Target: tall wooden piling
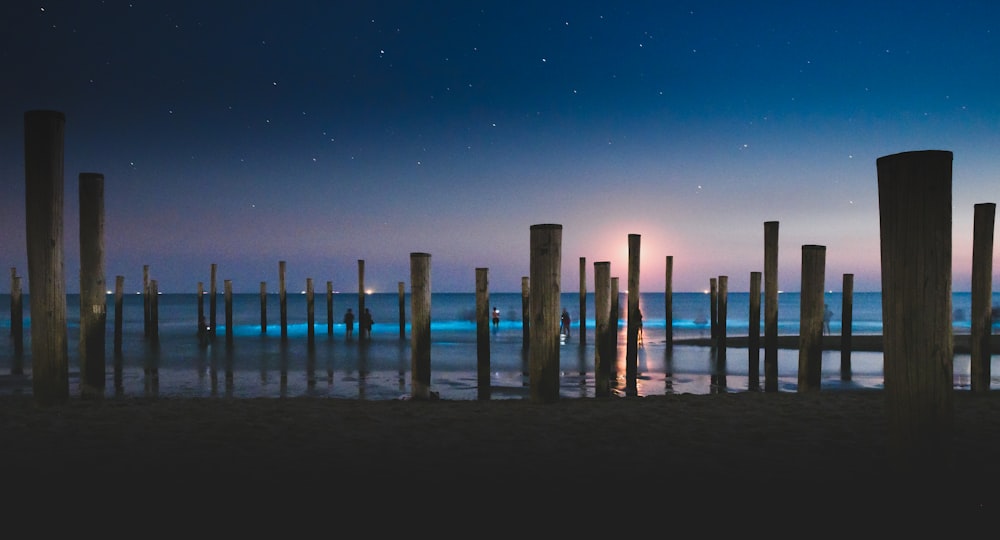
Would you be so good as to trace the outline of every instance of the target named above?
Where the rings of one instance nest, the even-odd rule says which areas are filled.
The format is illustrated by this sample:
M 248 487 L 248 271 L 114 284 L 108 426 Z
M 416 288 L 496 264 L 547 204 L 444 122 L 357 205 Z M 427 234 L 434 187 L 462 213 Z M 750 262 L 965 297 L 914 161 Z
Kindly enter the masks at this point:
M 761 310 L 761 284 L 762 274 L 758 271 L 752 271 L 750 275 L 748 328 L 748 390 L 757 392 L 760 388 L 760 332 Z
M 365 261 L 361 259 L 357 260 L 358 280 L 358 309 L 357 316 L 360 322 L 358 335 L 360 342 L 371 336 L 366 336 L 366 333 L 364 329 L 365 300 Z
M 267 330 L 267 290 L 266 281 L 261 281 L 259 286 L 260 308 L 260 330 L 261 334 L 266 334 Z
M 799 352 L 798 361 L 798 393 L 820 390 L 821 382 L 823 328 L 825 307 L 824 298 L 826 246 L 816 245 L 802 245 L 801 272 Z
M 287 301 L 286 278 L 286 261 L 279 261 L 279 307 L 280 333 L 281 341 L 287 341 L 288 337 L 287 328 Z
M 587 318 L 587 301 L 586 266 L 586 257 L 579 257 L 579 297 L 578 328 L 579 344 L 584 346 L 587 341 L 587 326 L 586 322 Z
M 992 203 L 980 203 L 974 205 L 973 253 L 971 281 L 971 335 L 970 382 L 972 392 L 986 392 L 990 391 L 991 371 L 992 289 L 992 273 L 993 245 L 996 205 Z
M 778 392 L 778 386 L 778 241 L 779 223 L 775 221 L 764 222 L 764 313 L 765 337 L 764 342 L 765 356 L 764 360 L 765 392 Z
M 315 349 L 315 314 L 314 287 L 313 278 L 306 278 L 306 295 L 307 317 L 307 348 L 311 351 Z
M 561 316 L 560 303 L 560 284 L 562 224 L 537 224 L 530 227 L 530 270 L 529 275 L 531 283 L 530 320 L 533 328 L 529 350 L 530 394 L 532 401 L 545 403 L 557 401 L 559 397 L 560 372 L 559 368 L 560 352 L 559 324 Z
M 234 345 L 234 325 L 232 280 L 226 278 L 223 282 L 223 291 L 226 328 L 225 335 L 225 343 L 227 350 L 231 350 Z
M 431 395 L 430 385 L 431 373 L 431 254 L 415 252 L 410 254 L 411 350 L 411 398 L 416 399 L 429 399 Z M 359 271 L 364 264 L 359 260 Z
M 851 355 L 852 351 L 853 297 L 853 287 L 854 275 L 849 273 L 844 273 L 842 280 L 842 310 L 841 353 L 840 377 L 842 381 L 850 381 L 852 377 Z
M 326 310 L 327 334 L 331 339 L 333 336 L 334 319 L 333 298 L 333 288 L 332 281 L 326 281 Z
M 718 367 L 724 371 L 720 373 L 724 373 L 726 362 L 728 311 L 728 276 L 724 275 L 720 275 L 717 279 L 718 286 L 717 299 L 717 337 L 716 339 L 718 351 Z
M 672 351 L 673 345 L 673 289 L 672 284 L 673 262 L 673 256 L 665 256 L 665 295 L 664 299 L 665 305 L 665 340 L 668 353 Z
M 950 472 L 950 447 L 954 418 L 954 387 L 951 283 L 952 243 L 952 152 L 930 150 L 899 153 L 878 158 L 876 162 L 879 194 L 883 330 L 884 340 L 884 378 L 890 447 L 892 463 L 902 469 L 905 476 L 933 482 Z
M 106 383 L 106 350 L 107 288 L 104 269 L 104 175 L 99 173 L 80 173 L 78 179 L 80 263 L 80 330 L 79 343 L 80 389 L 83 396 L 103 396 Z
M 489 399 L 490 391 L 491 355 L 490 346 L 490 315 L 488 275 L 488 268 L 475 268 L 477 343 L 477 386 L 480 399 Z
M 530 339 L 530 276 L 522 276 L 521 281 L 521 308 L 522 330 L 522 349 L 526 351 L 529 347 Z
M 638 342 L 641 316 L 639 304 L 640 286 L 640 250 L 641 238 L 639 234 L 628 234 L 628 298 L 626 349 L 626 396 L 638 396 L 637 382 L 638 372 Z
M 612 362 L 613 351 L 609 349 L 610 340 L 611 296 L 610 262 L 606 261 L 594 262 L 594 272 L 595 286 L 594 293 L 595 315 L 595 397 L 610 397 L 610 362 Z
M 65 115 L 60 111 L 32 110 L 24 113 L 24 136 L 26 216 L 26 234 L 31 331 L 32 371 L 33 394 L 36 405 L 47 406 L 65 403 L 69 396 L 69 374 L 66 303 L 64 272 L 63 207 L 64 197 L 64 149 Z
M 217 320 L 217 274 L 218 266 L 215 262 L 210 265 L 209 298 L 209 315 L 210 337 L 214 338 L 216 336 Z
M 405 283 L 401 281 L 398 284 L 398 302 L 399 324 L 399 334 L 400 340 L 406 340 L 406 323 L 405 300 Z

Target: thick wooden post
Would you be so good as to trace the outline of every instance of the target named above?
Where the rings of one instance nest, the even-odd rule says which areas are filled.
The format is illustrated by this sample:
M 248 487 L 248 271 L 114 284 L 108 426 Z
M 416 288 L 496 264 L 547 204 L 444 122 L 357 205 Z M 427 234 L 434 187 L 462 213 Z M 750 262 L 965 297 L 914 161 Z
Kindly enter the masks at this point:
M 63 203 L 64 199 L 64 145 L 65 117 L 63 112 L 36 110 L 24 113 L 26 204 L 26 231 L 31 328 L 32 372 L 33 394 L 36 404 L 46 406 L 61 404 L 69 399 L 66 299 L 64 273 Z
M 748 330 L 748 391 L 759 391 L 760 387 L 760 333 L 761 311 L 761 287 L 762 273 L 754 270 L 750 275 Z
M 367 337 L 364 328 L 363 318 L 365 313 L 365 260 L 357 260 L 358 278 L 358 311 L 357 316 L 361 323 L 359 326 L 359 342 L 364 341 Z
M 213 339 L 216 335 L 217 321 L 217 270 L 218 266 L 215 262 L 210 265 L 210 278 L 209 285 L 210 289 L 209 300 L 209 315 L 210 335 Z
M 260 300 L 260 330 L 262 334 L 266 334 L 267 330 L 267 289 L 265 281 L 261 281 L 259 290 Z
M 841 358 L 840 375 L 842 381 L 850 381 L 852 377 L 851 355 L 852 351 L 853 297 L 853 286 L 854 274 L 847 273 L 843 275 L 842 296 L 842 309 Z
M 561 313 L 560 308 L 560 285 L 562 224 L 538 224 L 530 226 L 530 279 L 531 283 L 530 320 L 533 328 L 529 350 L 530 395 L 533 402 L 553 402 L 559 399 L 560 372 L 559 368 L 560 352 L 559 326 Z
M 639 297 L 640 293 L 640 244 L 641 239 L 639 234 L 628 234 L 628 302 L 626 348 L 626 396 L 637 396 L 638 358 L 638 344 L 640 317 Z
M 431 255 L 427 253 L 410 253 L 411 351 L 411 398 L 416 399 L 429 399 L 431 395 L 430 385 L 431 373 Z M 359 272 L 364 264 L 359 260 Z
M 223 282 L 224 307 L 225 313 L 226 328 L 225 337 L 227 350 L 233 349 L 234 341 L 234 329 L 232 281 L 226 278 Z
M 489 399 L 490 393 L 491 354 L 490 347 L 490 314 L 488 276 L 488 268 L 476 268 L 475 272 L 476 294 L 477 349 L 477 386 L 480 399 Z
M 970 360 L 971 378 L 971 391 L 976 392 L 989 392 L 991 377 L 992 285 L 992 271 L 993 245 L 996 205 L 992 203 L 980 203 L 974 205 L 974 220 L 972 274 L 971 279 L 971 356 Z
M 585 345 L 587 341 L 586 323 L 587 313 L 587 304 L 586 299 L 587 295 L 586 272 L 586 257 L 579 257 L 579 303 L 578 324 L 579 328 L 578 333 L 580 345 Z
M 306 294 L 307 316 L 307 348 L 311 351 L 315 349 L 315 313 L 314 290 L 313 278 L 306 278 Z
M 673 256 L 666 256 L 665 261 L 665 336 L 667 351 L 671 351 L 673 347 L 673 311 L 672 296 L 673 292 L 672 283 L 673 261 Z
M 288 336 L 287 331 L 287 301 L 286 278 L 286 261 L 279 261 L 279 308 L 280 330 L 280 336 L 282 341 L 287 341 Z
M 952 152 L 931 150 L 900 153 L 877 158 L 880 223 L 882 299 L 884 346 L 884 373 L 891 460 L 907 475 L 931 481 L 950 473 L 950 448 L 954 418 L 954 389 L 951 284 L 952 240 Z
M 406 325 L 405 300 L 405 283 L 401 281 L 398 284 L 398 301 L 399 323 L 399 334 L 400 340 L 406 340 L 406 333 L 405 329 Z
M 609 348 L 610 339 L 611 297 L 610 261 L 606 261 L 594 262 L 595 290 L 594 296 L 595 310 L 595 397 L 610 397 L 610 364 L 614 353 Z
M 778 392 L 778 259 L 778 239 L 779 223 L 775 221 L 764 222 L 764 313 L 765 335 L 764 343 L 765 353 L 764 365 L 765 385 L 765 392 Z
M 103 396 L 106 383 L 106 348 L 107 288 L 104 272 L 104 175 L 97 173 L 80 173 L 78 179 L 80 263 L 80 323 L 79 354 L 81 394 L 85 397 L 92 395 L 96 397 Z
M 820 390 L 821 382 L 823 323 L 825 307 L 824 298 L 825 272 L 825 246 L 815 245 L 802 245 L 800 311 L 799 354 L 798 361 L 798 393 Z
M 522 276 L 521 281 L 522 333 L 522 349 L 527 350 L 530 342 L 530 278 L 527 276 Z

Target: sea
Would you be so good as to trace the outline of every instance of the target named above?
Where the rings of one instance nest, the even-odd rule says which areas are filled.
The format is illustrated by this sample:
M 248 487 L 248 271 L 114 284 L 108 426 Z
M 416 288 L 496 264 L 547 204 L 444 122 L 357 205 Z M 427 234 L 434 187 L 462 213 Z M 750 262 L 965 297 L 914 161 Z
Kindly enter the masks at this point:
M 105 349 L 106 397 L 199 397 L 276 398 L 305 396 L 370 400 L 409 399 L 411 391 L 410 294 L 366 293 L 362 300 L 374 318 L 371 339 L 361 343 L 357 327 L 349 340 L 342 319 L 347 308 L 360 312 L 361 297 L 356 293 L 316 294 L 310 304 L 305 293 L 286 294 L 284 311 L 278 294 L 232 294 L 229 304 L 221 293 L 215 295 L 214 334 L 203 347 L 198 338 L 199 295 L 160 293 L 155 303 L 155 322 L 146 323 L 143 294 L 124 294 L 119 315 L 114 294 L 107 295 Z M 475 293 L 432 293 L 431 298 L 431 393 L 444 400 L 521 399 L 530 398 L 529 358 L 522 321 L 522 294 L 518 293 L 489 293 L 489 305 L 501 311 L 500 323 L 489 330 L 488 362 L 490 375 L 488 388 L 478 385 L 479 355 Z M 640 396 L 664 394 L 701 394 L 750 391 L 751 361 L 756 361 L 763 386 L 763 350 L 755 358 L 746 347 L 729 347 L 721 353 L 725 364 L 719 369 L 720 352 L 709 346 L 682 343 L 685 338 L 708 337 L 712 296 L 702 292 L 675 292 L 671 295 L 673 343 L 667 343 L 666 296 L 664 292 L 641 292 L 638 306 L 643 316 L 642 339 L 638 346 L 635 392 Z M 593 292 L 585 296 L 585 316 L 581 327 L 580 292 L 561 293 L 562 306 L 571 314 L 571 332 L 560 343 L 560 397 L 594 398 L 595 329 Z M 0 394 L 31 394 L 30 297 L 22 295 L 23 338 L 18 352 L 10 309 L 0 315 L 0 327 L 7 337 L 0 348 Z M 842 373 L 840 350 L 822 351 L 822 390 L 883 388 L 883 353 L 853 350 L 850 374 Z M 882 334 L 880 292 L 855 292 L 851 299 L 853 335 Z M 81 392 L 79 371 L 80 315 L 79 294 L 67 295 L 67 334 L 70 392 Z M 620 293 L 616 356 L 611 383 L 613 395 L 626 395 L 627 293 Z M 749 335 L 749 293 L 727 292 L 725 325 L 728 338 Z M 778 334 L 799 334 L 799 293 L 781 292 L 778 304 Z M 798 350 L 781 349 L 778 353 L 778 389 L 784 392 L 797 392 Z M 970 333 L 971 293 L 955 292 L 952 299 L 954 333 Z M 830 334 L 841 335 L 842 293 L 826 292 L 825 301 L 831 311 Z M 955 389 L 970 389 L 969 354 L 954 355 Z M 201 294 L 201 313 L 211 319 L 213 297 Z M 999 385 L 1000 365 L 993 359 L 991 387 Z M 0 296 L 0 305 L 10 305 L 10 294 Z M 1000 293 L 993 294 L 993 305 L 1000 305 Z M 115 340 L 119 318 L 121 337 Z

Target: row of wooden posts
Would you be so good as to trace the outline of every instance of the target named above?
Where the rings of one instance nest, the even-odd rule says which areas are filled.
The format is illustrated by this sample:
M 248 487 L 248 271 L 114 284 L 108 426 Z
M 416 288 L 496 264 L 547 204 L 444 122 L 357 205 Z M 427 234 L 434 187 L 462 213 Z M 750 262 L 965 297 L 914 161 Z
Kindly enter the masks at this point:
M 952 152 L 928 150 L 882 156 L 876 162 L 879 195 L 885 388 L 892 448 L 904 464 L 934 459 L 947 447 L 953 420 L 953 341 L 951 321 Z M 25 112 L 26 221 L 31 313 L 33 394 L 38 405 L 60 404 L 68 399 L 68 359 L 62 238 L 64 113 L 38 110 Z M 541 223 L 530 227 L 530 302 L 529 367 L 531 400 L 553 402 L 559 395 L 559 344 L 561 249 L 562 225 Z M 103 354 L 90 355 L 91 339 L 104 330 L 106 290 L 103 271 L 103 174 L 80 173 L 81 321 L 81 373 L 85 382 L 103 380 Z M 974 391 L 988 389 L 992 247 L 994 203 L 976 205 L 972 286 L 972 371 Z M 825 257 L 825 246 L 803 245 L 799 379 L 803 390 L 818 388 Z M 413 398 L 430 397 L 430 253 L 410 253 L 411 316 L 411 382 Z M 765 391 L 777 390 L 777 222 L 765 222 L 764 256 Z M 609 304 L 611 296 L 608 262 L 595 263 L 596 350 L 595 355 L 596 395 L 607 395 Z M 626 376 L 634 375 L 636 367 L 639 285 L 639 235 L 629 235 Z M 477 272 L 477 297 L 487 278 Z

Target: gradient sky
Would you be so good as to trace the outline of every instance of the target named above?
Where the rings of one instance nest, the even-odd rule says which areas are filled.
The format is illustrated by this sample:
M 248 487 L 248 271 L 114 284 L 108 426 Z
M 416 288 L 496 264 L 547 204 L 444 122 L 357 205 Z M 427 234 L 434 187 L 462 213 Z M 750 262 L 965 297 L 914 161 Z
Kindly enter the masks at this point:
M 799 290 L 802 245 L 826 245 L 826 289 L 840 291 L 843 273 L 855 274 L 854 291 L 880 290 L 879 229 L 876 158 L 915 149 L 953 151 L 953 291 L 969 290 L 974 204 L 1000 200 L 1000 2 L 703 2 L 339 1 L 225 2 L 87 1 L 15 2 L 0 6 L 0 178 L 0 260 L 26 278 L 23 114 L 33 109 L 65 112 L 65 274 L 68 292 L 79 291 L 78 178 L 83 171 L 105 174 L 105 275 L 110 289 L 122 274 L 127 292 L 140 290 L 144 264 L 163 292 L 194 292 L 218 263 L 218 283 L 231 278 L 235 292 L 277 290 L 279 261 L 286 261 L 288 290 L 302 290 L 310 277 L 320 292 L 328 280 L 341 292 L 357 292 L 357 260 L 365 260 L 365 286 L 386 293 L 409 281 L 409 253 L 430 252 L 433 292 L 475 292 L 475 268 L 488 267 L 491 292 L 516 292 L 529 272 L 531 224 L 562 224 L 562 290 L 579 289 L 579 257 L 586 257 L 588 289 L 593 289 L 593 262 L 608 261 L 625 290 L 629 233 L 641 235 L 641 291 L 663 291 L 666 255 L 673 256 L 674 291 L 704 291 L 712 277 L 728 275 L 730 291 L 747 291 L 752 271 L 763 271 L 764 222 L 779 221 L 779 289 Z

